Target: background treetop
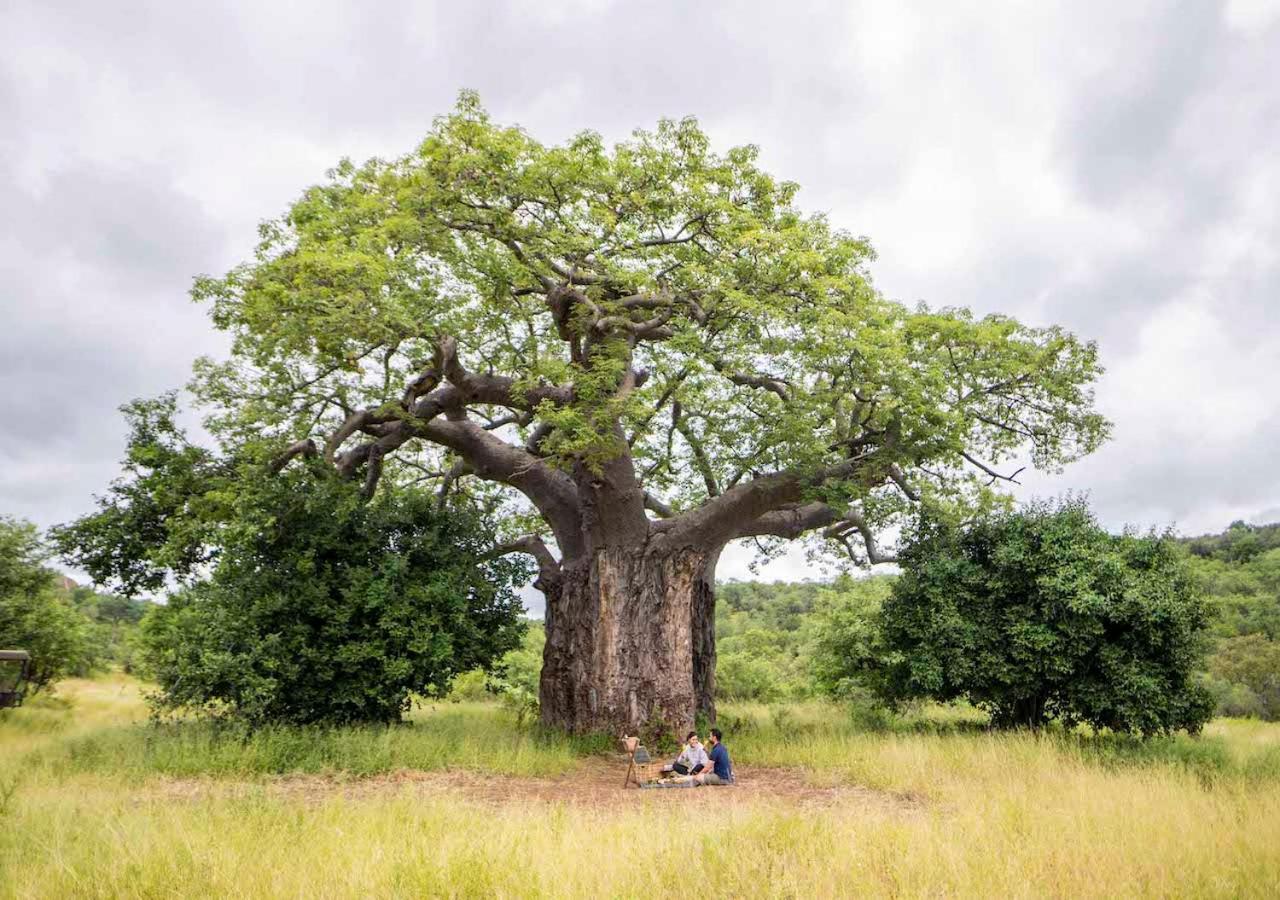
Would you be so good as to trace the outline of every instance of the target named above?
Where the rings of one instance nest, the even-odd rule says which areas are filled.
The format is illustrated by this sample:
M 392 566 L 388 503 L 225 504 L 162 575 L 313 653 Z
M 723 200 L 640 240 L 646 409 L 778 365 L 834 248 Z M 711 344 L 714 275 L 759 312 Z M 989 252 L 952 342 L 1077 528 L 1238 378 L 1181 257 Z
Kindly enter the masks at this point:
M 373 491 L 385 471 L 452 482 L 465 474 L 514 487 L 531 500 L 566 552 L 573 549 L 574 466 L 606 483 L 635 480 L 644 490 L 619 493 L 618 508 L 673 519 L 667 531 L 705 534 L 712 543 L 747 535 L 793 537 L 823 526 L 828 537 L 863 536 L 863 555 L 875 558 L 872 530 L 923 497 L 977 497 L 1026 452 L 1039 467 L 1055 467 L 1096 449 L 1110 426 L 1093 408 L 1092 383 L 1101 371 L 1095 347 L 1056 327 L 1034 328 L 997 315 L 978 320 L 965 310 L 907 308 L 878 294 L 867 274 L 871 245 L 794 205 L 798 186 L 762 171 L 752 145 L 716 153 L 695 120 L 665 121 L 611 148 L 589 131 L 553 147 L 491 121 L 475 95 L 466 92 L 413 152 L 393 161 L 343 162 L 277 220 L 264 223 L 255 257 L 221 278 L 198 278 L 193 296 L 211 303 L 214 322 L 235 337 L 229 363 L 200 362 L 194 389 L 211 408 L 210 425 L 223 439 L 281 457 L 316 453 Z

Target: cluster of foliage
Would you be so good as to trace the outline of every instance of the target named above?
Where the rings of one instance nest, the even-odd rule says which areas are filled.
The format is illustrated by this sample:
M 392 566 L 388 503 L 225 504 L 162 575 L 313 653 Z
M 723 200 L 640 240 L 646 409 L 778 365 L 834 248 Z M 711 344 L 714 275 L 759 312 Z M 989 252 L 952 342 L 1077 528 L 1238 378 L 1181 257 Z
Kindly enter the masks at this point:
M 129 428 L 122 474 L 98 500 L 98 511 L 50 531 L 50 538 L 60 557 L 89 574 L 95 584 L 113 585 L 125 596 L 162 592 L 174 577 L 180 580 L 200 575 L 218 553 L 220 530 L 234 518 L 237 466 L 235 458 L 223 457 L 190 441 L 177 423 L 178 409 L 176 392 L 151 399 L 138 399 L 120 407 Z M 251 470 L 249 463 L 238 468 Z
M 266 480 L 241 498 L 236 528 L 227 530 L 212 577 L 172 596 L 143 621 L 144 652 L 148 668 L 161 686 L 160 704 L 168 708 L 228 708 L 250 722 L 392 722 L 408 709 L 414 694 L 443 694 L 456 674 L 489 663 L 518 644 L 520 605 L 512 586 L 528 573 L 509 560 L 478 561 L 487 543 L 479 527 L 460 510 L 438 511 L 432 499 L 415 492 L 384 492 L 373 503 L 363 503 L 354 486 L 334 478 L 295 475 Z
M 546 635 L 544 624 L 539 620 L 525 620 L 523 637 L 519 647 L 509 651 L 488 669 L 477 668 L 458 676 L 453 683 L 449 698 L 454 701 L 467 700 L 474 701 L 497 697 L 502 704 L 515 711 L 521 723 L 539 711 L 539 686 Z
M 96 669 L 106 665 L 118 666 L 127 673 L 133 672 L 138 664 L 137 652 L 141 621 L 154 604 L 146 599 L 99 592 L 89 587 L 77 585 L 65 592 L 66 600 L 87 622 L 86 631 L 89 647 L 88 655 Z M 74 674 L 87 674 L 87 669 Z
M 1202 634 L 1209 615 L 1175 542 L 1167 536 L 1110 535 L 1099 526 L 1083 501 L 1069 499 L 1057 504 L 1037 503 L 1015 513 L 990 516 L 961 529 L 924 521 L 902 554 L 903 573 L 881 611 L 882 638 L 887 655 L 876 678 L 879 691 L 889 699 L 929 698 L 947 701 L 961 697 L 990 712 L 995 724 L 1038 726 L 1050 718 L 1146 735 L 1184 729 L 1196 733 L 1212 713 L 1212 701 L 1195 676 L 1202 653 Z
M 1191 569 L 1215 612 L 1211 625 L 1215 646 L 1207 661 L 1208 675 L 1206 682 L 1217 701 L 1219 714 L 1280 720 L 1280 524 L 1253 527 L 1237 521 L 1221 534 L 1188 539 Z
M 63 677 L 87 675 L 113 661 L 128 668 L 133 646 L 132 636 L 148 604 L 142 601 L 100 594 L 83 587 L 64 588 L 55 572 L 44 565 L 50 553 L 32 524 L 0 516 L 0 648 L 28 650 L 32 657 L 30 683 L 32 691 L 40 691 Z
M 814 637 L 810 665 L 815 692 L 864 707 L 880 703 L 871 675 L 879 670 L 884 652 L 881 613 L 896 581 L 894 575 L 869 579 L 836 581 L 831 591 L 825 591 L 811 628 Z
M 946 702 L 963 699 L 989 712 L 995 726 L 1039 726 L 1050 719 L 1148 735 L 1183 729 L 1196 733 L 1212 712 L 1212 703 L 1198 676 L 1210 608 L 1202 602 L 1178 544 L 1167 536 L 1110 535 L 1099 527 L 1082 500 L 1032 504 L 1021 511 L 991 515 L 962 526 L 926 520 L 910 535 L 901 557 L 902 574 L 876 590 L 846 595 L 820 612 L 812 666 L 819 689 L 833 696 L 896 703 L 924 699 Z
M 276 474 L 251 461 L 220 457 L 190 444 L 175 420 L 176 402 L 169 396 L 124 407 L 131 429 L 124 476 L 100 502 L 99 511 L 55 532 L 59 548 L 96 577 L 130 592 L 176 581 L 182 588 L 141 620 L 141 653 L 146 671 L 160 685 L 154 701 L 159 710 L 190 708 L 238 717 L 251 723 L 386 722 L 398 720 L 416 695 L 442 694 L 458 672 L 489 665 L 520 643 L 520 606 L 515 587 L 529 578 L 527 566 L 509 559 L 486 559 L 492 529 L 478 510 L 389 485 L 370 501 L 358 485 L 317 464 Z
M 1185 540 L 1189 552 L 1198 558 L 1229 562 L 1248 562 L 1261 555 L 1280 548 L 1280 523 L 1260 526 L 1253 526 L 1238 520 L 1229 525 L 1223 533 L 1215 535 L 1203 535 Z
M 1280 642 L 1258 633 L 1221 639 L 1209 659 L 1207 685 L 1217 701 L 1219 712 L 1224 715 L 1257 717 L 1272 721 L 1280 719 Z
M 229 362 L 200 361 L 196 385 L 216 409 L 210 425 L 236 441 L 313 452 L 324 439 L 324 457 L 349 476 L 375 462 L 389 472 L 405 452 L 463 459 L 473 476 L 511 486 L 531 500 L 567 552 L 572 543 L 550 487 L 568 490 L 545 466 L 615 479 L 614 460 L 627 457 L 660 508 L 674 513 L 714 504 L 723 514 L 687 520 L 690 529 L 716 521 L 728 538 L 754 523 L 752 534 L 785 537 L 774 519 L 750 521 L 804 499 L 828 504 L 800 533 L 831 525 L 889 521 L 921 493 L 983 495 L 991 476 L 978 457 L 998 465 L 1027 448 L 1037 465 L 1056 465 L 1088 454 L 1105 440 L 1110 426 L 1092 407 L 1098 348 L 1057 327 L 1031 328 L 1002 315 L 977 319 L 966 309 L 909 309 L 878 294 L 867 277 L 872 245 L 794 204 L 799 187 L 761 170 L 754 145 L 717 153 L 695 120 L 666 121 L 612 148 L 588 131 L 555 148 L 491 120 L 475 94 L 465 92 L 416 149 L 400 159 L 341 163 L 278 219 L 264 224 L 255 257 L 219 278 L 198 278 L 193 296 L 210 304 L 213 322 L 235 338 Z M 758 501 L 748 520 L 719 497 L 738 484 Z M 749 475 L 787 472 L 788 491 Z M 496 420 L 511 427 L 478 433 Z M 468 356 L 487 371 L 468 370 Z

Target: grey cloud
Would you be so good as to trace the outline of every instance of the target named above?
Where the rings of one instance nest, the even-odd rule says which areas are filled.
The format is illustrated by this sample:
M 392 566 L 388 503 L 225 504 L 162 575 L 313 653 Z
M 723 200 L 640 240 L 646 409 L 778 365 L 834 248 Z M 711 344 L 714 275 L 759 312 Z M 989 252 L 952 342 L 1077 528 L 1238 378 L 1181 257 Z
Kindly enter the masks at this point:
M 152 164 L 121 169 L 94 165 L 84 165 L 54 172 L 38 196 L 27 195 L 17 206 L 24 226 L 20 238 L 28 252 L 56 257 L 69 252 L 78 264 L 98 268 L 121 289 L 162 287 L 166 289 L 189 282 L 194 271 L 222 261 L 219 251 L 227 238 L 221 229 L 204 215 L 196 199 L 188 197 L 168 183 L 168 173 Z
M 113 475 L 122 440 L 119 403 L 183 383 L 196 353 L 218 351 L 224 341 L 185 296 L 192 274 L 223 270 L 250 251 L 256 220 L 273 215 L 339 158 L 406 153 L 463 87 L 478 89 L 498 120 L 518 122 L 547 142 L 588 127 L 616 140 L 662 116 L 698 115 L 718 143 L 757 141 L 771 170 L 804 186 L 801 203 L 874 240 L 883 249 L 875 280 L 891 296 L 1059 323 L 1100 341 L 1111 375 L 1102 392 L 1120 421 L 1117 440 L 1095 457 L 1035 485 L 1046 490 L 1089 489 L 1108 521 L 1216 528 L 1225 514 L 1247 518 L 1280 508 L 1280 488 L 1267 462 L 1278 436 L 1274 415 L 1261 415 L 1232 452 L 1179 440 L 1159 418 L 1137 416 L 1145 386 L 1130 363 L 1165 353 L 1145 329 L 1178 303 L 1209 309 L 1233 342 L 1195 398 L 1201 409 L 1220 391 L 1263 396 L 1256 357 L 1277 342 L 1280 271 L 1280 219 L 1257 199 L 1280 186 L 1279 30 L 1228 31 L 1217 4 L 953 6 L 817 3 L 783 9 L 774 4 L 577 2 L 528 4 L 327 3 L 307 11 L 247 2 L 193 6 L 151 0 L 128 5 L 14 1 L 0 12 L 0 388 L 0 430 L 0 509 L 46 525 L 82 511 Z M 769 577 L 808 571 L 795 553 L 766 571 Z M 735 556 L 721 575 L 748 575 Z M 39 420 L 39 441 L 24 424 Z
M 1105 55 L 1106 63 L 1097 74 L 1082 84 L 1073 109 L 1062 123 L 1063 137 L 1077 170 L 1078 186 L 1098 202 L 1110 203 L 1143 186 L 1147 177 L 1157 168 L 1193 96 L 1204 87 L 1204 78 L 1225 51 L 1220 9 L 1212 3 L 1183 4 L 1170 2 L 1148 11 L 1138 6 L 1115 7 L 1083 35 L 1088 42 L 1079 48 L 1082 54 Z
M 167 173 L 148 167 L 110 168 L 85 164 L 52 173 L 38 194 L 10 181 L 1 192 L 13 221 L 22 223 L 0 249 L 0 316 L 0 420 L 8 424 L 0 434 L 0 457 L 5 463 L 0 489 L 6 511 L 49 523 L 82 512 L 115 473 L 123 429 L 116 407 L 133 396 L 154 394 L 185 383 L 194 354 L 223 345 L 185 294 L 193 273 L 222 262 L 224 235 L 203 213 L 198 203 L 167 184 Z
M 1099 515 L 1107 527 L 1177 527 L 1182 533 L 1195 534 L 1218 531 L 1237 518 L 1263 523 L 1280 521 L 1280 508 L 1268 503 L 1280 494 L 1280 470 L 1276 470 L 1274 448 L 1280 445 L 1280 415 L 1274 415 L 1255 426 L 1237 448 L 1204 448 L 1193 443 L 1143 445 L 1141 441 L 1131 441 L 1101 453 L 1061 475 L 1028 479 L 1024 496 L 1061 494 L 1069 491 L 1088 492 Z

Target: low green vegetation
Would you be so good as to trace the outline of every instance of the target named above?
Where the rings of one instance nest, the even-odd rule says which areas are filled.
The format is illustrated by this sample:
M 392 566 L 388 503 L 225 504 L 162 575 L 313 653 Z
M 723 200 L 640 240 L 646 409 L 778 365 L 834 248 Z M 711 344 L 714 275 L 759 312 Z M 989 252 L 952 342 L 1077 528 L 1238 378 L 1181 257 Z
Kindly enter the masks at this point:
M 830 582 L 771 583 L 729 581 L 718 585 L 716 620 L 717 648 L 717 696 L 726 700 L 770 703 L 802 700 L 818 696 L 833 696 L 845 699 L 866 699 L 862 684 L 846 678 L 842 669 L 852 647 L 850 630 L 874 631 L 873 618 L 894 582 L 890 577 L 855 578 L 844 574 Z

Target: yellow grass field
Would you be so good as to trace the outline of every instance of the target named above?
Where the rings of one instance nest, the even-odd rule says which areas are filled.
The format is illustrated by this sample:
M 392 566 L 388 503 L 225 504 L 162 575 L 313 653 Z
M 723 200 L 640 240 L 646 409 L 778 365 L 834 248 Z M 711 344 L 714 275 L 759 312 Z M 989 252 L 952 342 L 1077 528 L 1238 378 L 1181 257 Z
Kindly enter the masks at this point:
M 1280 893 L 1280 725 L 1219 719 L 1198 742 L 1184 737 L 1147 746 L 1064 735 L 993 734 L 965 727 L 910 727 L 862 732 L 835 707 L 807 704 L 783 711 L 729 707 L 721 715 L 742 731 L 725 735 L 744 783 L 732 789 L 622 791 L 623 765 L 616 756 L 586 755 L 566 741 L 517 730 L 505 711 L 481 704 L 443 705 L 418 712 L 411 727 L 302 740 L 259 735 L 205 743 L 146 725 L 138 683 L 120 675 L 64 684 L 57 702 L 43 699 L 0 717 L 0 897 L 288 897 L 425 896 L 498 897 L 835 896 L 1275 896 Z

